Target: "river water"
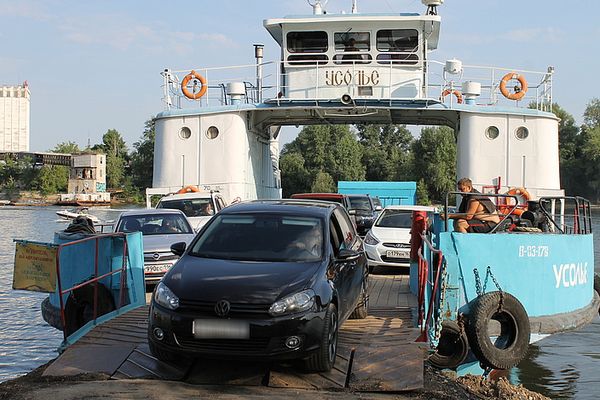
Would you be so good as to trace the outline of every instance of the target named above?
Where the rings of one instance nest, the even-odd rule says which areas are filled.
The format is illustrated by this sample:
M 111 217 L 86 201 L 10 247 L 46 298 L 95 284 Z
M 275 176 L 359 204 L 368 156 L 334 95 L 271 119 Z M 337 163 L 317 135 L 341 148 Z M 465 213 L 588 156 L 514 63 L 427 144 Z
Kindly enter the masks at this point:
M 40 304 L 47 294 L 12 290 L 12 277 L 14 258 L 14 239 L 24 239 L 48 242 L 52 241 L 54 231 L 64 228 L 66 224 L 56 223 L 58 207 L 5 207 L 0 208 L 0 382 L 27 373 L 57 356 L 56 349 L 62 341 L 62 333 L 47 325 L 41 317 Z M 509 373 L 510 380 L 554 399 L 599 399 L 596 386 L 600 384 L 600 321 L 597 317 L 592 324 L 579 331 L 555 335 L 531 345 L 528 357 Z M 121 210 L 94 208 L 91 212 L 102 220 L 115 220 Z M 600 272 L 600 233 L 595 238 L 595 250 L 596 270 Z M 600 211 L 595 216 L 594 232 L 600 232 Z

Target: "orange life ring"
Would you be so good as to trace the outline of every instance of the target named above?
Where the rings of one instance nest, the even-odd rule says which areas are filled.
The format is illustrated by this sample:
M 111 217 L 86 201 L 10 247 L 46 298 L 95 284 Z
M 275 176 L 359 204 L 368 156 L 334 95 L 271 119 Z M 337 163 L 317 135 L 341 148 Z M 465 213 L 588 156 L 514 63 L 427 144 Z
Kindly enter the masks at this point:
M 521 100 L 525 95 L 528 89 L 528 85 L 526 80 L 524 76 L 514 72 L 510 72 L 503 77 L 500 83 L 500 90 L 503 96 L 511 100 Z M 508 82 L 513 79 L 517 79 L 522 87 L 515 86 L 515 93 L 510 93 L 507 87 Z
M 177 194 L 183 194 L 193 192 L 199 192 L 199 190 L 197 186 L 189 185 L 184 187 L 177 192 Z
M 527 203 L 531 198 L 531 197 L 527 190 L 523 188 L 512 188 L 505 194 L 507 195 L 514 196 L 518 197 L 517 202 L 516 208 L 512 202 L 513 198 L 505 198 L 505 201 L 511 201 L 510 203 L 499 204 L 497 208 L 500 213 L 505 215 L 509 214 L 513 214 L 519 216 L 528 209 Z M 520 201 L 522 198 L 522 202 Z
M 442 92 L 442 94 L 439 100 L 443 102 L 444 98 L 449 94 L 454 94 L 457 100 L 458 105 L 463 103 L 463 99 L 462 94 L 460 91 L 456 90 L 453 90 L 447 89 Z
M 207 89 L 207 82 L 205 78 L 195 71 L 193 69 L 189 74 L 185 76 L 181 83 L 181 88 L 183 93 L 187 98 L 192 99 L 198 99 L 202 97 L 206 93 Z M 196 93 L 194 93 L 187 88 L 187 85 L 191 79 L 196 79 L 200 82 L 201 86 L 200 90 Z

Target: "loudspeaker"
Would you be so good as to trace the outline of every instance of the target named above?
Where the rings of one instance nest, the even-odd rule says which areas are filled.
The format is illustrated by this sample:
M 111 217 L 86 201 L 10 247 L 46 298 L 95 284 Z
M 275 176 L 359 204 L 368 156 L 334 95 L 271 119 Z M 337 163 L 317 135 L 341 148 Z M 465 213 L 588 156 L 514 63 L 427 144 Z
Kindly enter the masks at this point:
M 341 103 L 345 104 L 346 105 L 351 104 L 353 101 L 350 95 L 349 94 L 345 94 L 341 96 Z

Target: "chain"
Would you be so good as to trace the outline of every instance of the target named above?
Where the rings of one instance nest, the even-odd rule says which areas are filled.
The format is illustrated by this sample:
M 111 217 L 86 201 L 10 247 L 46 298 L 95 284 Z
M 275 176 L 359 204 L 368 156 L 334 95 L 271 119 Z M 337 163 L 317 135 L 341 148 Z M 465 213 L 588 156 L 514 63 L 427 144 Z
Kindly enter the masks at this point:
M 435 329 L 434 340 L 437 344 L 441 336 L 442 326 L 442 320 L 443 306 L 445 299 L 445 295 L 447 287 L 447 281 L 446 277 L 447 277 L 446 263 L 444 259 L 441 266 L 442 270 L 441 279 L 442 279 L 439 305 L 437 311 L 437 318 L 435 318 L 436 323 Z
M 473 271 L 474 272 L 475 280 L 476 292 L 478 297 L 482 295 L 483 293 L 480 279 L 477 268 L 474 268 Z
M 486 281 L 488 275 L 491 277 L 493 282 L 497 288 L 500 293 L 499 311 L 503 309 L 504 295 L 503 291 L 492 272 L 490 266 L 487 267 L 486 276 Z

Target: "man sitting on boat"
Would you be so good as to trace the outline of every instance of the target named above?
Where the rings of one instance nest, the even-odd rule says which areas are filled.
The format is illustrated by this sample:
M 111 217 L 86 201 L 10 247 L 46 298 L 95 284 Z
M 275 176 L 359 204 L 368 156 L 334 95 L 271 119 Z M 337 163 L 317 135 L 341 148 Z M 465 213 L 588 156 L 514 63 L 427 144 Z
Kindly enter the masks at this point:
M 497 212 L 495 204 L 486 196 L 476 196 L 481 193 L 473 188 L 471 179 L 463 178 L 458 181 L 457 186 L 463 197 L 458 209 L 458 213 L 448 214 L 446 218 L 454 220 L 454 231 L 464 233 L 487 233 L 493 230 L 500 221 L 500 218 Z

